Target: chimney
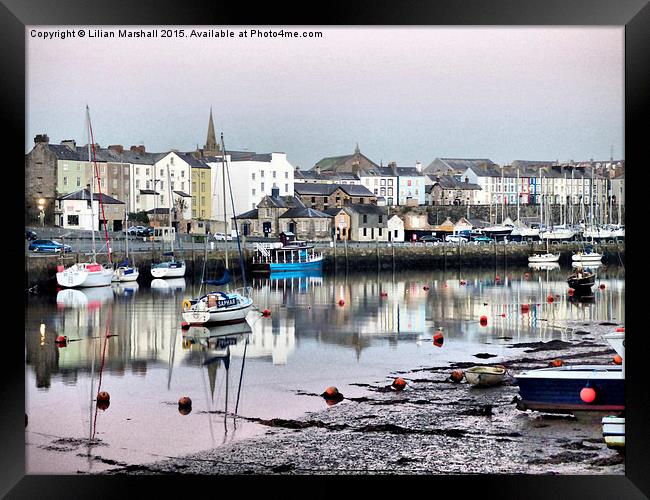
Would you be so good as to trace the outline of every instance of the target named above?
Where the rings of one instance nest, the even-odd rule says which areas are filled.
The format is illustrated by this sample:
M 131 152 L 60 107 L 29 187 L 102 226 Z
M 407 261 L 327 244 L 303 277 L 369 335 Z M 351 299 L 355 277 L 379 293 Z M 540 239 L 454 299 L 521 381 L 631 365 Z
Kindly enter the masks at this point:
M 139 145 L 141 146 L 131 146 L 130 149 L 131 151 L 136 152 L 142 155 L 146 154 L 145 153 L 145 146 L 143 145 Z
M 65 141 L 61 141 L 61 145 L 63 145 L 67 147 L 71 150 L 76 152 L 76 141 L 74 140 L 63 140 Z
M 319 174 L 321 173 L 320 166 L 316 165 L 315 168 L 315 172 L 316 170 L 317 175 L 321 175 Z
M 39 134 L 34 137 L 34 142 L 35 144 L 42 143 L 49 144 L 49 137 L 45 134 Z
M 464 182 L 467 183 L 468 183 L 468 178 L 466 175 L 465 178 Z
M 296 165 L 294 169 L 296 171 L 294 172 L 299 172 L 300 170 L 300 166 Z
M 422 164 L 418 161 L 416 161 L 415 166 L 418 172 L 421 172 L 422 170 Z
M 279 188 L 277 187 L 273 187 L 272 190 L 272 197 L 279 197 Z
M 112 150 L 120 154 L 122 153 L 124 148 L 123 147 L 122 145 L 111 145 L 107 147 L 109 148 L 108 149 Z

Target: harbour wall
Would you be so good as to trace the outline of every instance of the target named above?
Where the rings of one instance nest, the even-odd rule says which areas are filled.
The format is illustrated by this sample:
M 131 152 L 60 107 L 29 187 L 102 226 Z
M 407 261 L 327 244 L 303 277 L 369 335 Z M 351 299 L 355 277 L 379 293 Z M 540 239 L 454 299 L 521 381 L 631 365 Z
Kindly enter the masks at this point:
M 497 268 L 528 265 L 528 256 L 534 252 L 546 252 L 546 245 L 541 243 L 469 244 L 398 243 L 390 246 L 386 244 L 351 243 L 343 244 L 339 243 L 335 246 L 317 247 L 317 251 L 322 251 L 324 257 L 323 266 L 326 272 L 357 270 L 368 271 L 422 269 L 456 269 L 466 267 L 493 267 Z M 56 287 L 55 277 L 57 265 L 62 264 L 59 256 L 25 256 L 25 290 L 38 284 L 42 287 Z M 186 277 L 188 281 L 199 280 L 203 271 L 205 256 L 203 251 L 184 250 L 175 252 L 177 258 L 186 259 Z M 606 265 L 623 265 L 625 257 L 624 242 L 594 244 L 594 249 L 603 254 L 602 262 Z M 160 261 L 160 252 L 130 252 L 130 261 L 140 269 L 140 282 L 151 281 L 149 270 L 152 262 Z M 215 278 L 220 276 L 225 266 L 225 253 L 219 249 L 207 252 L 206 277 Z M 560 264 L 564 266 L 571 265 L 571 254 L 582 249 L 582 244 L 572 242 L 551 244 L 549 249 L 553 252 L 561 252 Z M 87 259 L 86 254 L 74 253 L 66 255 L 65 266 Z M 230 253 L 229 267 L 237 276 L 240 272 L 238 258 Z M 113 262 L 120 262 L 124 257 L 123 252 L 113 252 Z M 245 249 L 245 262 L 250 262 L 254 251 Z M 98 261 L 105 262 L 105 256 L 99 256 Z

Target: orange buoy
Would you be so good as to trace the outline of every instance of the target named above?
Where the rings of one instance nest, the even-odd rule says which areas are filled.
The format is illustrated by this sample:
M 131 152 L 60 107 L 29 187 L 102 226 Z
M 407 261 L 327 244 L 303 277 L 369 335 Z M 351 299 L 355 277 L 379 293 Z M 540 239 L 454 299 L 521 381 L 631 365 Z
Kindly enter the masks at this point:
M 613 358 L 613 362 L 618 365 L 621 365 L 623 360 L 622 361 L 622 357 L 620 355 L 616 354 Z
M 433 337 L 433 344 L 437 347 L 442 347 L 442 346 L 444 342 L 444 336 L 442 332 L 437 330 Z
M 271 311 L 267 308 L 262 311 L 262 315 L 265 317 L 267 317 L 271 315 Z
M 329 407 L 330 406 L 337 403 L 343 400 L 344 396 L 340 393 L 336 387 L 330 385 L 321 395 L 326 401 Z
M 580 392 L 580 397 L 583 402 L 588 403 L 592 403 L 596 398 L 596 392 L 593 388 L 589 387 L 584 387 Z
M 337 387 L 331 386 L 325 390 L 324 395 L 331 397 L 334 397 L 339 394 Z
M 603 283 L 601 283 L 599 287 L 602 291 L 603 290 L 606 288 L 606 285 Z
M 179 413 L 183 414 L 181 415 L 186 415 L 190 413 L 192 409 L 192 401 L 189 397 L 185 396 L 184 396 L 179 399 L 178 404 Z
M 547 295 L 547 302 L 550 303 L 554 302 L 554 298 L 552 294 L 548 294 L 550 295 Z
M 107 410 L 110 405 L 110 401 L 109 400 L 103 401 L 99 401 L 98 399 L 97 404 L 97 408 L 103 411 Z
M 461 370 L 453 370 L 451 373 L 450 377 L 453 382 L 457 383 L 461 382 L 464 377 L 464 372 Z
M 488 320 L 487 316 L 483 315 L 480 318 L 480 322 L 481 326 L 486 326 L 488 321 Z
M 622 332 L 626 331 L 624 329 L 624 327 L 618 327 L 617 329 L 616 327 L 616 332 Z
M 406 386 L 407 384 L 406 382 L 403 378 L 399 377 L 393 381 L 391 387 L 396 390 L 399 391 L 403 390 Z
M 56 343 L 58 347 L 64 347 L 67 345 L 68 339 L 66 336 L 58 336 L 56 339 Z
M 553 367 L 559 367 L 563 366 L 564 362 L 560 359 L 555 359 L 550 362 L 549 365 Z
M 575 291 L 573 288 L 569 288 L 567 294 L 568 292 L 568 296 L 572 297 L 574 295 Z
M 345 302 L 344 299 L 340 299 L 338 302 L 339 307 L 340 306 L 344 306 Z
M 110 397 L 109 393 L 105 391 L 102 391 L 97 394 L 97 401 L 99 402 L 103 402 L 110 401 Z

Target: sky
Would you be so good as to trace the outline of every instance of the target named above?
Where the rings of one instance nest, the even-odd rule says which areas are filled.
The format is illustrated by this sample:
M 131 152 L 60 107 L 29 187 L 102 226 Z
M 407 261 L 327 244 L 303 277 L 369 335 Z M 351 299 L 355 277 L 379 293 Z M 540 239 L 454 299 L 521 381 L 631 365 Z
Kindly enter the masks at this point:
M 261 31 L 322 31 L 322 38 L 251 37 L 251 27 L 165 27 L 184 30 L 185 37 L 162 37 L 162 26 L 156 38 L 118 38 L 118 29 L 149 30 L 157 27 L 103 27 L 115 33 L 115 38 L 89 38 L 89 32 L 99 27 L 27 27 L 26 152 L 32 149 L 35 134 L 46 133 L 53 144 L 69 138 L 85 144 L 85 105 L 89 105 L 96 144 L 145 145 L 147 151 L 160 152 L 172 149 L 191 151 L 205 144 L 211 106 L 217 135 L 223 131 L 226 149 L 286 153 L 290 163 L 307 170 L 323 157 L 351 154 L 358 142 L 361 152 L 377 163 L 395 161 L 402 166 L 427 165 L 437 157 L 488 158 L 502 165 L 517 160 L 577 160 L 602 159 L 624 159 L 624 27 L 257 27 Z M 190 30 L 229 29 L 236 37 L 189 38 Z M 43 33 L 85 29 L 87 36 L 43 39 Z

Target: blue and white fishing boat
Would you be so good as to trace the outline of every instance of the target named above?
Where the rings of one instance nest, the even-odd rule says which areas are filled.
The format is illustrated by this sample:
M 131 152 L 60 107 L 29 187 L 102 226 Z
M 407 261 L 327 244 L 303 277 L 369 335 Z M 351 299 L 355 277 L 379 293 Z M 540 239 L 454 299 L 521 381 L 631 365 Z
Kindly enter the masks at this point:
M 252 264 L 253 271 L 269 272 L 290 272 L 320 269 L 322 268 L 323 256 L 322 252 L 316 252 L 313 246 L 304 241 L 293 240 L 293 233 L 283 233 L 282 243 L 264 244 L 257 243 L 255 246 L 256 251 L 253 257 Z
M 522 411 L 533 410 L 554 413 L 602 412 L 619 413 L 625 410 L 624 385 L 625 381 L 624 332 L 617 332 L 603 336 L 623 359 L 623 365 L 577 365 L 531 370 L 515 377 L 518 385 L 520 398 L 516 407 Z

